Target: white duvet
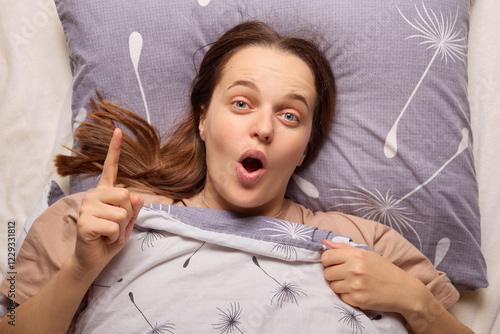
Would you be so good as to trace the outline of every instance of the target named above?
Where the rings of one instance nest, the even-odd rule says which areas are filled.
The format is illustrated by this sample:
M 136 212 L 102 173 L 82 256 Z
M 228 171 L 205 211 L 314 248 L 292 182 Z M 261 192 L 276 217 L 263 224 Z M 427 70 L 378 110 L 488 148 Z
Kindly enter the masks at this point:
M 329 287 L 323 276 L 323 266 L 319 259 L 324 247 L 320 244 L 323 238 L 338 241 L 346 238 L 324 230 L 266 217 L 244 218 L 215 210 L 169 206 L 152 206 L 142 210 L 133 232 L 125 247 L 112 261 L 91 286 L 87 308 L 80 316 L 76 325 L 76 333 L 329 333 L 406 333 L 400 315 L 380 312 L 363 312 L 344 303 Z

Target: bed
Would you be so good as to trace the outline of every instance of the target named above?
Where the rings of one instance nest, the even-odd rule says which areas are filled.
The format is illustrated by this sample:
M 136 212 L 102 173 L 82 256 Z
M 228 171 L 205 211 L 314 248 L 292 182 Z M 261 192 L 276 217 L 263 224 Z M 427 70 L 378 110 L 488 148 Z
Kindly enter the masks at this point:
M 73 40 L 65 36 L 70 28 L 62 26 L 54 3 L 49 0 L 30 2 L 24 0 L 1 5 L 1 56 L 0 60 L 1 118 L 2 155 L 0 160 L 1 180 L 1 217 L 0 248 L 3 255 L 0 259 L 0 271 L 9 271 L 9 244 L 15 238 L 15 246 L 20 246 L 30 223 L 51 200 L 49 196 L 58 197 L 62 194 L 54 191 L 56 183 L 66 194 L 84 189 L 88 184 L 62 179 L 56 176 L 51 163 L 55 154 L 64 152 L 62 145 L 73 146 L 73 133 L 85 115 L 80 113 L 79 101 L 86 97 L 74 95 L 75 86 L 85 80 L 85 76 L 77 77 L 78 82 L 74 81 L 72 72 L 80 66 L 72 48 Z M 382 62 L 365 53 L 374 49 L 370 41 L 383 33 L 397 22 L 410 30 L 392 43 L 411 43 L 424 53 L 426 46 L 418 29 L 423 27 L 426 19 L 452 24 L 460 11 L 463 16 L 463 6 L 470 6 L 470 17 L 462 18 L 463 30 L 469 28 L 467 48 L 459 46 L 447 56 L 437 53 L 428 52 L 423 59 L 429 79 L 435 69 L 445 76 L 450 66 L 466 67 L 468 77 L 456 84 L 466 88 L 470 116 L 467 109 L 458 117 L 470 125 L 471 133 L 462 132 L 462 140 L 451 151 L 470 153 L 471 158 L 461 161 L 459 168 L 468 171 L 468 182 L 456 181 L 460 187 L 436 191 L 465 193 L 462 187 L 478 188 L 477 204 L 469 197 L 462 198 L 470 207 L 470 212 L 480 211 L 480 242 L 487 268 L 488 287 L 486 282 L 468 284 L 471 278 L 457 276 L 457 284 L 462 288 L 460 301 L 450 309 L 453 314 L 477 333 L 495 333 L 500 331 L 498 316 L 500 309 L 500 268 L 495 260 L 496 243 L 500 236 L 500 230 L 496 221 L 499 214 L 500 186 L 500 160 L 497 145 L 500 139 L 500 68 L 497 60 L 500 55 L 500 4 L 492 0 L 442 2 L 451 9 L 440 11 L 432 6 L 432 1 L 416 2 L 404 5 L 398 0 L 385 5 L 390 9 L 380 11 L 376 21 L 363 21 L 348 11 L 348 7 L 335 8 L 354 27 L 364 27 L 357 41 L 354 62 Z M 139 35 L 127 32 L 128 46 L 136 46 L 128 54 L 133 84 L 141 86 L 127 101 L 124 96 L 112 95 L 116 100 L 123 101 L 133 109 L 158 110 L 151 97 L 146 105 L 144 96 L 151 96 L 158 88 L 147 89 L 152 73 L 137 65 L 147 63 L 146 59 L 149 34 Z M 252 18 L 251 9 L 240 3 L 230 12 L 232 1 L 200 1 L 192 1 L 199 12 L 187 10 L 181 18 L 206 19 L 201 10 L 214 10 L 219 6 L 226 6 L 224 16 L 233 19 Z M 363 210 L 340 200 L 370 193 L 390 198 L 391 194 L 366 187 L 347 188 L 346 181 L 330 189 L 327 197 L 336 203 L 335 210 Z M 292 186 L 306 194 L 306 205 L 321 197 L 321 189 L 310 185 L 315 178 L 296 175 Z M 424 189 L 432 189 L 434 177 L 420 177 L 420 186 L 411 188 L 399 195 L 399 201 Z M 404 156 L 406 145 L 402 139 L 399 146 L 391 145 L 384 152 L 386 159 L 393 159 L 392 155 Z M 445 238 L 439 238 L 441 248 L 429 252 L 434 263 L 444 265 L 448 262 L 438 259 L 448 245 Z M 206 22 L 214 25 L 213 33 L 200 38 L 200 46 L 209 42 L 224 25 Z M 408 238 L 418 245 L 423 240 L 408 226 Z M 406 128 L 405 119 L 410 117 L 413 104 L 408 102 L 409 106 L 400 124 L 400 129 Z M 154 122 L 160 122 L 159 127 L 166 127 L 177 117 L 173 115 Z M 343 85 L 340 79 L 339 93 L 351 92 L 355 84 Z M 464 105 L 464 101 L 457 101 L 453 92 L 444 91 L 452 96 L 451 105 Z M 339 103 L 344 104 L 352 101 L 356 96 L 346 95 Z M 308 6 L 321 10 L 322 1 L 314 1 Z M 191 48 L 182 56 L 191 60 L 192 54 L 196 49 Z M 348 62 L 345 55 L 334 55 L 338 62 Z M 444 129 L 437 137 L 446 138 L 452 136 Z M 423 78 L 422 69 L 415 69 L 416 79 Z M 179 94 L 179 88 L 169 87 L 169 94 Z M 365 132 L 377 131 L 363 123 Z M 420 219 L 415 219 L 409 226 L 419 226 Z M 368 6 L 362 13 L 377 12 Z M 354 46 L 347 40 L 338 46 Z M 452 161 L 453 155 L 445 155 L 444 161 Z M 347 77 L 353 73 L 340 72 L 340 77 Z M 467 53 L 467 59 L 461 61 L 458 56 Z M 358 152 L 369 156 L 371 149 Z M 183 109 L 180 101 L 173 109 Z M 270 11 L 263 11 L 260 17 L 266 17 Z M 153 62 L 161 61 L 160 57 L 151 57 Z M 389 68 L 394 74 L 398 74 L 398 68 Z M 346 166 L 333 164 L 335 168 L 341 169 Z M 392 52 L 390 57 L 396 57 L 399 52 Z M 418 90 L 413 91 L 417 102 Z M 346 175 L 347 181 L 356 176 Z M 319 205 L 319 209 L 333 209 Z M 59 14 L 65 11 L 61 4 Z M 376 6 L 378 2 L 374 1 L 370 6 Z M 409 94 L 397 91 L 400 95 Z M 196 33 L 189 36 L 196 38 Z

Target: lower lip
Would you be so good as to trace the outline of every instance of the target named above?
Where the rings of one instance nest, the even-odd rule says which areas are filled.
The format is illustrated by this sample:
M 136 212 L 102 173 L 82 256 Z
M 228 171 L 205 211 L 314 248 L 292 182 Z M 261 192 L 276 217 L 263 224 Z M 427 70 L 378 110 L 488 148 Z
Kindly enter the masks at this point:
M 256 182 L 262 177 L 265 172 L 265 168 L 261 168 L 251 173 L 246 170 L 241 163 L 238 163 L 237 168 L 237 172 L 238 176 L 243 183 L 252 183 Z

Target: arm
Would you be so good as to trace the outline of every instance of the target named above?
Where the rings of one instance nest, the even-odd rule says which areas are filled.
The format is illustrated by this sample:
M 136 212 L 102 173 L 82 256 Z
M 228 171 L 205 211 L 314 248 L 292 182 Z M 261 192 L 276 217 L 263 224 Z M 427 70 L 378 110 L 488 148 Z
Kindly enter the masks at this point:
M 64 263 L 60 270 L 43 289 L 33 297 L 16 308 L 16 326 L 9 325 L 9 318 L 5 316 L 0 325 L 0 333 L 66 333 L 82 299 L 93 281 L 107 264 L 123 247 L 130 235 L 134 224 L 143 202 L 142 198 L 130 194 L 126 189 L 114 187 L 117 174 L 122 135 L 120 130 L 116 130 L 110 144 L 100 181 L 97 187 L 87 193 L 83 199 L 77 224 L 77 238 L 74 252 Z
M 325 239 L 324 244 L 333 249 L 323 252 L 322 261 L 325 266 L 324 274 L 334 292 L 338 293 L 343 301 L 353 306 L 365 309 L 400 313 L 415 333 L 452 333 L 456 334 L 463 333 L 473 333 L 470 329 L 463 325 L 448 312 L 420 280 L 395 265 L 374 252 L 358 249 L 348 245 L 334 243 Z
M 72 258 L 68 258 L 63 265 L 61 269 L 39 293 L 16 308 L 15 313 L 16 321 L 14 326 L 7 324 L 10 320 L 6 315 L 0 324 L 0 332 L 5 333 L 66 333 L 77 310 L 80 303 L 93 280 L 98 275 L 82 275 L 77 271 L 72 262 Z

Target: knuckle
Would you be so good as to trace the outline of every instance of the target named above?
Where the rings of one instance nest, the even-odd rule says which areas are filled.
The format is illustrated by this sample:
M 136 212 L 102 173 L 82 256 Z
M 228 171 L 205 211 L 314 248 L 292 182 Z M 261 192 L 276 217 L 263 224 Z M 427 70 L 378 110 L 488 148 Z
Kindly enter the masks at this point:
M 125 188 L 115 188 L 114 187 L 117 198 L 121 201 L 126 201 L 130 199 L 130 191 Z
M 324 278 L 328 281 L 330 281 L 330 277 L 328 268 L 326 268 L 323 273 L 324 274 Z
M 83 203 L 79 209 L 79 212 L 77 220 L 77 224 L 86 224 L 93 219 L 93 213 L 92 206 L 88 205 L 83 205 Z
M 340 296 L 341 300 L 345 302 L 347 304 L 354 307 L 360 307 L 360 305 L 356 302 L 355 297 L 352 293 L 341 293 Z
M 322 253 L 321 258 L 321 262 L 324 263 L 322 264 L 326 266 L 327 262 L 328 264 L 329 255 L 328 257 L 328 252 L 326 251 Z
M 90 191 L 89 189 L 84 195 L 82 199 L 82 204 L 88 203 L 93 201 L 94 200 L 96 195 L 96 191 L 94 190 Z
M 369 297 L 367 294 L 361 293 L 353 293 L 355 294 L 351 294 L 351 299 L 354 304 L 359 307 L 364 308 L 365 305 L 368 305 L 369 301 Z
M 359 292 L 364 290 L 364 284 L 362 280 L 360 279 L 355 279 L 351 282 L 350 286 L 352 290 L 352 291 Z
M 77 232 L 79 236 L 87 235 L 92 232 L 92 227 L 91 220 L 87 219 L 89 218 L 85 216 L 80 219 L 78 219 L 77 224 Z
M 117 221 L 122 222 L 128 220 L 128 211 L 123 208 L 119 208 L 119 210 L 117 210 L 116 217 Z
M 109 227 L 110 228 L 110 232 L 112 235 L 116 234 L 120 232 L 120 229 L 118 224 L 114 224 Z
M 367 252 L 369 251 L 362 249 L 356 249 L 354 250 L 353 251 L 353 255 L 356 259 L 360 260 L 364 260 L 366 259 L 368 255 Z
M 350 295 L 346 294 L 340 294 L 339 296 L 342 301 L 352 306 L 354 306 L 351 301 L 350 301 L 348 297 Z
M 87 224 L 87 218 L 85 214 L 80 214 L 80 215 L 77 221 L 77 228 L 80 230 L 86 226 Z
M 351 270 L 354 275 L 364 275 L 366 272 L 366 266 L 364 262 L 358 262 L 354 264 Z

